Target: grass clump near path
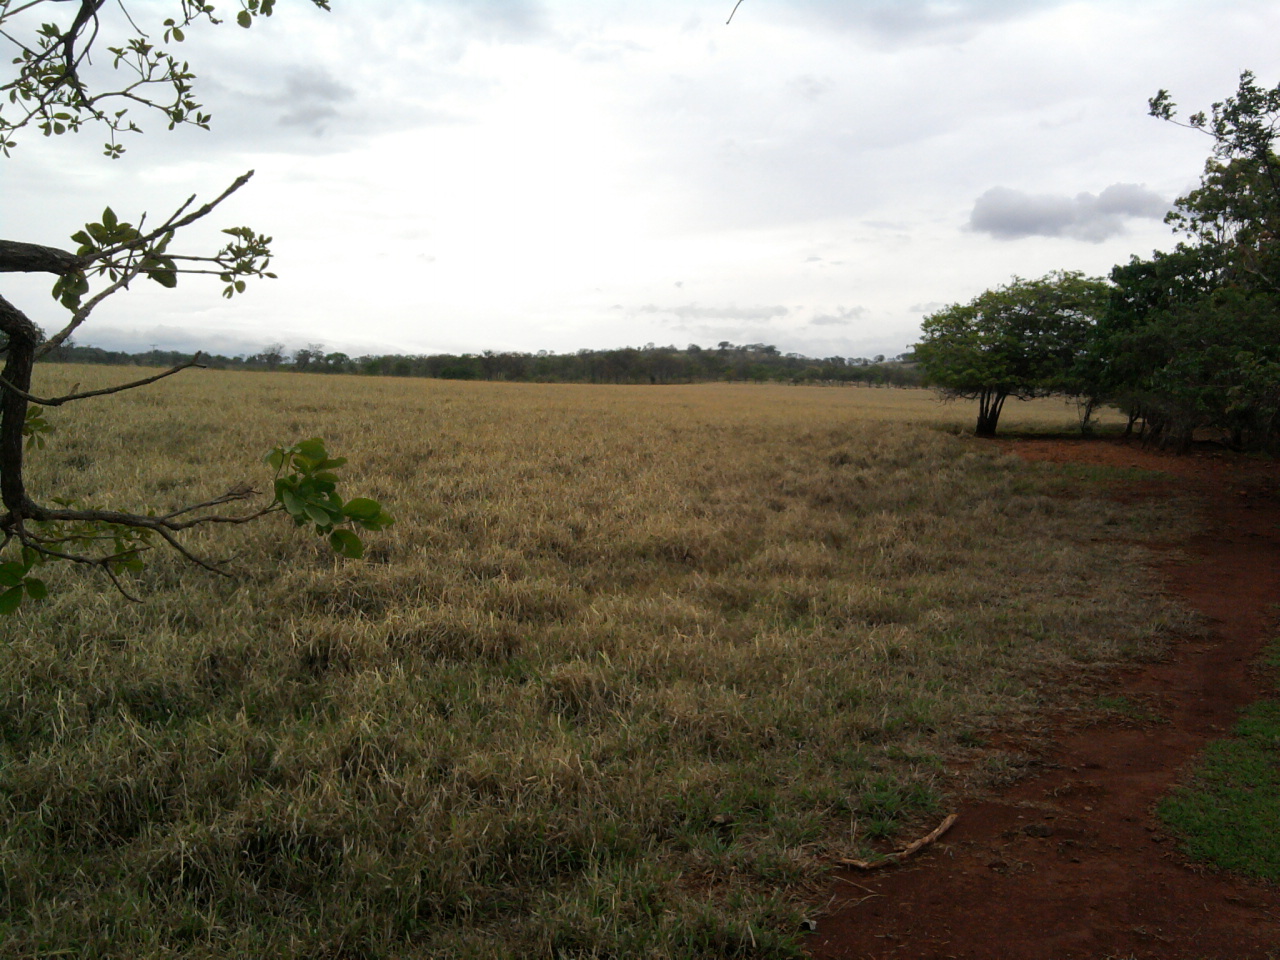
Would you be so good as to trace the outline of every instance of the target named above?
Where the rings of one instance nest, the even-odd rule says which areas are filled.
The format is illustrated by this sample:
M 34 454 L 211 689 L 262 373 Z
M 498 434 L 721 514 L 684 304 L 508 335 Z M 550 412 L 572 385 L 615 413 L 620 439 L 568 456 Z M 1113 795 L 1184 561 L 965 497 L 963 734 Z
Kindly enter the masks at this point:
M 1231 737 L 1210 744 L 1184 784 L 1158 805 L 1159 817 L 1181 838 L 1183 850 L 1194 859 L 1245 875 L 1280 883 L 1280 698 L 1268 698 L 1245 709 Z M 1273 644 L 1266 658 L 1267 666 L 1280 677 L 1280 642 Z
M 648 388 L 489 384 L 195 371 L 148 389 L 83 404 L 33 462 L 32 486 L 106 507 L 190 502 L 259 476 L 258 457 L 275 443 L 320 434 L 351 457 L 351 483 L 383 501 L 398 522 L 353 563 L 269 525 L 202 533 L 194 546 L 206 556 L 239 556 L 239 582 L 208 578 L 159 553 L 133 587 L 147 602 L 135 605 L 75 571 L 52 571 L 52 597 L 3 622 L 0 671 L 0 957 L 784 957 L 798 954 L 802 911 L 832 861 L 933 824 L 946 807 L 945 761 L 1043 704 L 1046 679 L 1111 663 L 1169 629 L 1171 612 L 1141 571 L 1139 540 L 1166 520 L 1146 507 L 1113 503 L 1093 481 L 1064 494 L 1053 470 L 910 421 L 969 422 L 971 411 L 907 391 L 735 386 Z M 40 372 L 93 389 L 119 370 L 55 367 Z M 1068 421 L 1071 411 L 1027 405 Z

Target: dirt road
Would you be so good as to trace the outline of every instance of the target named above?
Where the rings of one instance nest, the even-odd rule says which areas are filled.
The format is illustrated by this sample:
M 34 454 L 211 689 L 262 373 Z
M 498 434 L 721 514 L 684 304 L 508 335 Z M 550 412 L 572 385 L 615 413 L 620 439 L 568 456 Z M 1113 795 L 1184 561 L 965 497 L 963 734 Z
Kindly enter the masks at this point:
M 1194 495 L 1201 505 L 1204 527 L 1160 567 L 1169 592 L 1205 615 L 1211 628 L 1207 638 L 1177 642 L 1168 660 L 1117 672 L 1108 692 L 1150 705 L 1162 722 L 1114 719 L 1082 728 L 1059 724 L 1037 772 L 1004 791 L 959 807 L 960 821 L 943 839 L 906 865 L 875 873 L 842 873 L 832 892 L 836 905 L 820 918 L 809 944 L 817 960 L 929 960 L 947 958 L 1030 960 L 1133 958 L 1169 960 L 1244 960 L 1280 956 L 1280 889 L 1189 866 L 1151 813 L 1154 805 L 1208 741 L 1232 728 L 1239 708 L 1266 693 L 1251 667 L 1264 644 L 1276 634 L 1276 604 L 1280 602 L 1280 468 L 1221 453 L 1173 457 L 1114 442 L 1011 441 L 1009 449 L 1032 459 L 1084 461 L 1165 471 L 1173 479 L 1121 492 L 1125 496 Z

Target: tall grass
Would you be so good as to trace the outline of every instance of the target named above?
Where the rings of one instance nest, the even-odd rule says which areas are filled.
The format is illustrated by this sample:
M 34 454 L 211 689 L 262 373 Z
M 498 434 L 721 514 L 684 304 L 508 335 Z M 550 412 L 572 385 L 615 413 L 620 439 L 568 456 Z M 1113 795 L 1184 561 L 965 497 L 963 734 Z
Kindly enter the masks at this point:
M 54 597 L 3 623 L 0 650 L 0 956 L 165 957 L 773 957 L 797 954 L 800 910 L 834 855 L 851 855 L 941 809 L 949 786 L 944 765 L 990 726 L 1015 723 L 1044 701 L 1043 678 L 1110 662 L 1150 643 L 1177 620 L 1147 582 L 1134 541 L 1164 518 L 1110 501 L 1096 482 L 1065 492 L 1053 473 L 913 421 L 967 423 L 970 413 L 911 391 L 709 386 L 664 389 L 481 384 L 199 372 L 79 407 L 35 462 L 34 489 L 105 506 L 179 505 L 263 474 L 256 457 L 275 443 L 318 434 L 353 461 L 351 488 L 382 499 L 399 519 L 360 562 L 340 561 L 278 524 L 202 534 L 195 546 L 214 556 L 237 555 L 238 581 L 221 582 L 158 553 L 138 583 L 140 606 L 71 570 L 53 575 Z M 106 370 L 54 368 L 44 377 L 96 386 Z M 1070 411 L 1042 406 L 1039 424 L 1069 423 Z

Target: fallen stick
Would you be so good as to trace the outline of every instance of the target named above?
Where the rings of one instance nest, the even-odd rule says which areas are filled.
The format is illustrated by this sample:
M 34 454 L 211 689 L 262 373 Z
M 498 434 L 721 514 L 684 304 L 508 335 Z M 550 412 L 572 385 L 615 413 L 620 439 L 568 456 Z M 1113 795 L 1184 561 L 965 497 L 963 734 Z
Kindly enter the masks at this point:
M 913 855 L 939 838 L 959 819 L 958 814 L 952 813 L 945 818 L 940 825 L 928 834 L 914 841 L 899 851 L 893 853 L 878 861 L 871 861 L 842 858 L 835 862 L 840 865 L 853 867 L 864 870 L 875 869 L 899 862 L 904 859 Z

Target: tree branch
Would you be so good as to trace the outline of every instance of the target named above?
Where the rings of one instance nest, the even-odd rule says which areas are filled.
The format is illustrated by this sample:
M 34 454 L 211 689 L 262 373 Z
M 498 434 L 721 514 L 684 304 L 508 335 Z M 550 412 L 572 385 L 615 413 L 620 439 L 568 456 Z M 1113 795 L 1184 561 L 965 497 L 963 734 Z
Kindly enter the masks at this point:
M 108 297 L 119 290 L 127 287 L 140 271 L 140 267 L 136 267 L 124 273 L 118 279 L 82 305 L 74 312 L 71 319 L 63 329 L 39 346 L 35 354 L 37 359 L 47 354 L 65 342 L 80 325 L 84 323 L 95 308 Z
M 57 407 L 66 403 L 91 397 L 108 395 L 147 385 L 168 377 L 189 368 L 196 367 L 203 369 L 205 365 L 199 362 L 200 354 L 198 352 L 192 360 L 174 367 L 160 374 L 117 386 L 72 394 L 54 398 L 40 398 L 23 391 L 0 376 L 0 389 L 7 390 L 16 393 L 26 401 L 41 406 Z
M 34 244 L 4 240 L 0 240 L 0 272 L 16 272 L 27 273 L 40 272 L 64 275 L 84 268 L 90 260 L 57 248 Z

